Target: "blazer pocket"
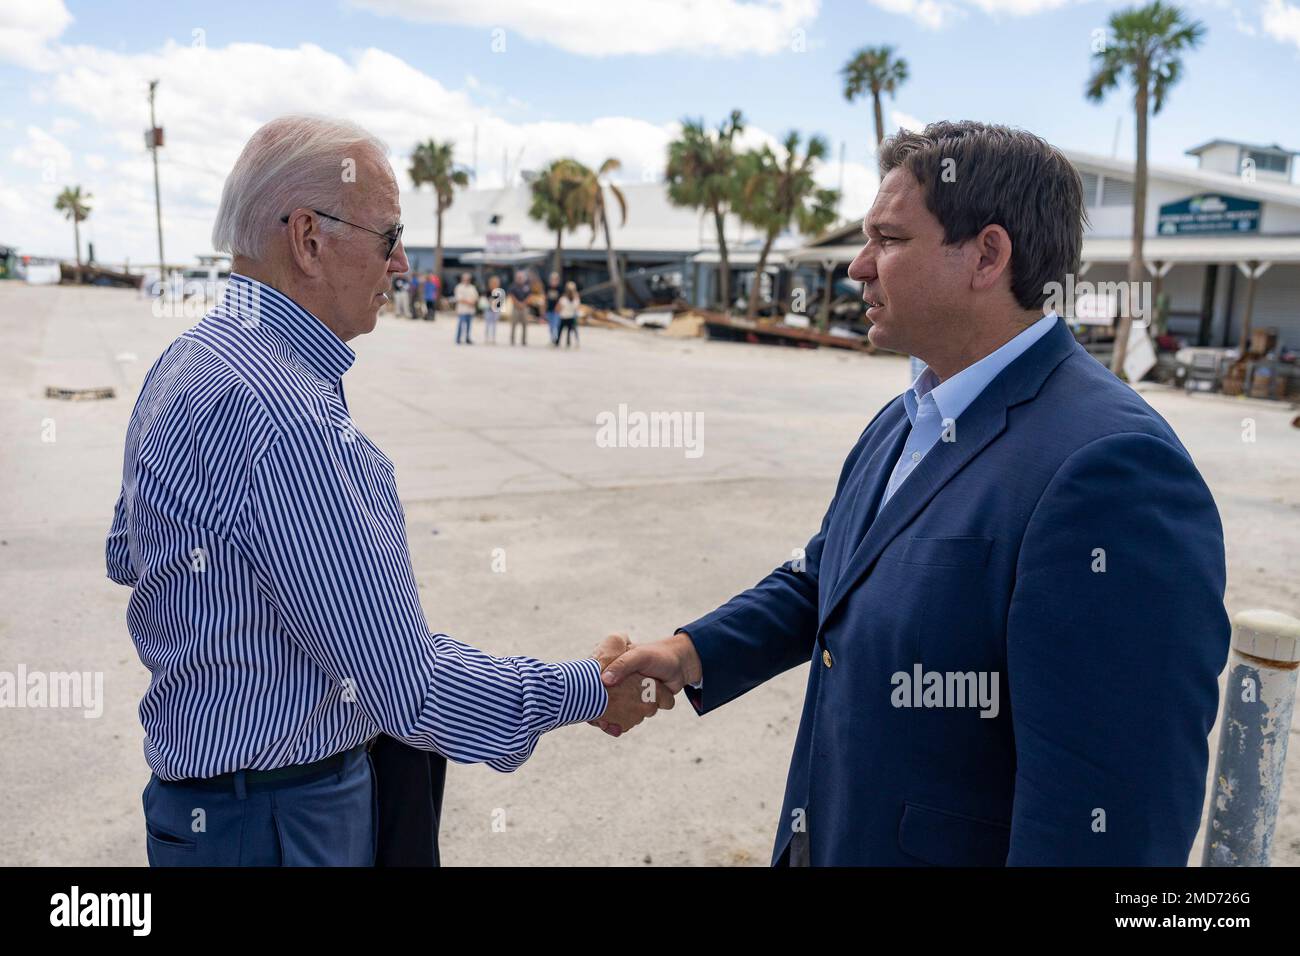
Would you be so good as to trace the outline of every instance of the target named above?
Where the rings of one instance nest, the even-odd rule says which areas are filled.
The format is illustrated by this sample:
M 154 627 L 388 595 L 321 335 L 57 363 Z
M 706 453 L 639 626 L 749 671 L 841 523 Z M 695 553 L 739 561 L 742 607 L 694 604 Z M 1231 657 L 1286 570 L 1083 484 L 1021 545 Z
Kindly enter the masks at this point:
M 1010 826 L 911 803 L 905 802 L 898 837 L 899 848 L 906 854 L 924 862 L 940 866 L 1005 866 L 1009 848 Z
M 913 537 L 909 541 L 902 558 L 903 564 L 938 567 L 985 567 L 994 540 L 986 537 Z

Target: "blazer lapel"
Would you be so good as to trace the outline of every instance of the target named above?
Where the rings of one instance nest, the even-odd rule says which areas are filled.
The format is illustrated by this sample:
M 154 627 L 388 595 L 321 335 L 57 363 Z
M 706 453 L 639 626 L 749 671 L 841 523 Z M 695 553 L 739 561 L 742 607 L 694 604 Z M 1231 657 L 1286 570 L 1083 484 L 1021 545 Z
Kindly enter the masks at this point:
M 995 379 L 956 420 L 953 442 L 938 441 L 888 501 L 876 513 L 863 535 L 857 527 L 859 544 L 839 576 L 823 609 L 818 634 L 849 592 L 870 569 L 881 553 L 935 496 L 941 488 L 1006 428 L 1007 409 L 1034 397 L 1055 367 L 1075 350 L 1079 348 L 1063 319 Z M 877 501 L 883 491 L 880 476 L 887 482 L 909 428 L 901 427 L 894 441 L 881 442 L 881 451 L 888 446 L 890 453 L 872 457 L 873 492 Z
M 860 459 L 846 485 L 846 494 L 829 532 L 823 562 L 825 580 L 832 582 L 841 580 L 855 550 L 863 539 L 875 516 L 876 508 L 910 430 L 910 422 L 900 400 L 897 409 L 889 413 L 895 420 L 882 419 L 878 426 L 883 430 L 874 452 Z M 827 616 L 825 606 L 831 589 L 821 591 L 823 619 Z M 827 556 L 835 563 L 828 566 Z

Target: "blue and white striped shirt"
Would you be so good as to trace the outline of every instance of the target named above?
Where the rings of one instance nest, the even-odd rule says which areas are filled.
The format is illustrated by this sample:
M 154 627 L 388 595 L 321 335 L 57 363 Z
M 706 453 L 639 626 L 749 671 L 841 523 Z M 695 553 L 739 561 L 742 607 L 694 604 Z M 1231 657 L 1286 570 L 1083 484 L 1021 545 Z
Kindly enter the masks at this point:
M 308 763 L 360 744 L 381 732 L 460 762 L 484 762 L 502 772 L 521 766 L 546 730 L 599 717 L 607 701 L 596 660 L 547 663 L 524 657 L 495 658 L 429 629 L 420 605 L 392 463 L 351 421 L 340 382 L 355 353 L 317 318 L 271 287 L 234 273 L 218 306 L 166 349 L 144 380 L 127 432 L 122 487 L 106 545 L 108 577 L 133 588 L 127 611 L 128 631 L 153 678 L 140 706 L 147 763 L 165 781 Z

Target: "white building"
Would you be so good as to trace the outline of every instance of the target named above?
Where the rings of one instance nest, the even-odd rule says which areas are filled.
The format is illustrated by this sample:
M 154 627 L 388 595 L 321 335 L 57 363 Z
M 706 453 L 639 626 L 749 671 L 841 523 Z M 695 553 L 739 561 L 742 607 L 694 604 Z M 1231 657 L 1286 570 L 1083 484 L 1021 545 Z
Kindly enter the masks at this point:
M 611 238 L 624 275 L 669 274 L 680 281 L 683 297 L 700 306 L 712 300 L 717 277 L 718 245 L 712 214 L 672 205 L 663 182 L 617 184 L 626 201 L 627 219 L 623 222 L 611 190 L 604 193 L 611 217 Z M 528 215 L 531 199 L 530 187 L 524 185 L 506 188 L 458 190 L 452 206 L 443 215 L 444 272 L 488 264 L 501 269 L 521 265 L 545 275 L 550 271 L 557 236 Z M 433 192 L 427 189 L 402 192 L 404 244 L 417 271 L 432 269 L 436 236 Z M 561 237 L 567 275 L 586 287 L 607 278 L 605 235 L 593 237 L 591 228 L 584 227 Z M 738 274 L 755 269 L 762 236 L 734 216 L 728 216 L 725 223 L 731 267 Z M 769 256 L 767 272 L 778 274 L 784 263 L 782 252 L 800 244 L 794 237 L 780 236 Z M 732 295 L 738 291 L 737 275 L 731 283 Z

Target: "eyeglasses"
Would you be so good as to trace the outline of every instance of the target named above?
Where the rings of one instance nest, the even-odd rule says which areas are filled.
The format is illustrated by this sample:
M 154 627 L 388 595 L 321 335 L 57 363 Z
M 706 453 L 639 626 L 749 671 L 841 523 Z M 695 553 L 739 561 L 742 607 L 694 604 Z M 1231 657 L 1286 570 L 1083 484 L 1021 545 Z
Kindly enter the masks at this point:
M 388 243 L 384 258 L 390 259 L 397 244 L 401 239 L 404 227 L 402 224 L 398 224 L 391 232 L 382 233 L 313 208 L 312 212 L 321 217 L 349 225 L 385 239 Z M 287 214 L 281 217 L 281 222 L 287 224 L 290 216 Z

